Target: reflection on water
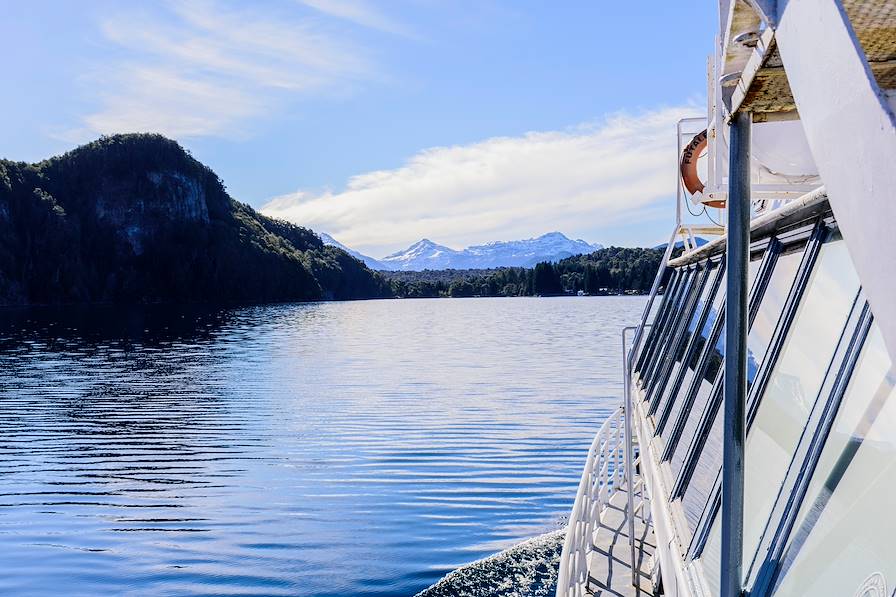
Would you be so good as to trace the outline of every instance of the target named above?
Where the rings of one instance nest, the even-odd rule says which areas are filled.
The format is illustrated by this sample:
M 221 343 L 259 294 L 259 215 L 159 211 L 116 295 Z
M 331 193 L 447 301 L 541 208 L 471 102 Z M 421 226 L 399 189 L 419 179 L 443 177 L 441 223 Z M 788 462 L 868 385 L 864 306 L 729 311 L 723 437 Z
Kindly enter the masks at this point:
M 212 311 L 153 307 L 1 311 L 0 321 L 0 594 L 123 594 L 408 595 L 424 587 L 449 570 L 555 526 L 570 507 L 587 447 L 597 426 L 620 396 L 620 328 L 637 320 L 644 303 L 641 297 L 423 300 L 281 305 Z

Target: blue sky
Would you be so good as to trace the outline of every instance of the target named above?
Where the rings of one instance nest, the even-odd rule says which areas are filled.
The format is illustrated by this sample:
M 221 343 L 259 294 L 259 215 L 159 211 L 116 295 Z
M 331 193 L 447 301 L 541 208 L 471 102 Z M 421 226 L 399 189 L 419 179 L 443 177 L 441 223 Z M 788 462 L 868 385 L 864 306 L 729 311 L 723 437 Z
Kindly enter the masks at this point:
M 330 233 L 347 244 L 378 257 L 425 237 L 453 246 L 534 236 L 554 229 L 601 244 L 642 245 L 663 241 L 671 228 L 674 182 L 674 123 L 677 117 L 701 113 L 705 95 L 705 60 L 711 49 L 716 13 L 715 2 L 574 2 L 391 0 L 319 0 L 156 2 L 78 1 L 8 3 L 0 29 L 6 93 L 0 95 L 0 157 L 34 162 L 106 133 L 152 130 L 173 136 L 222 177 L 233 196 L 267 212 Z

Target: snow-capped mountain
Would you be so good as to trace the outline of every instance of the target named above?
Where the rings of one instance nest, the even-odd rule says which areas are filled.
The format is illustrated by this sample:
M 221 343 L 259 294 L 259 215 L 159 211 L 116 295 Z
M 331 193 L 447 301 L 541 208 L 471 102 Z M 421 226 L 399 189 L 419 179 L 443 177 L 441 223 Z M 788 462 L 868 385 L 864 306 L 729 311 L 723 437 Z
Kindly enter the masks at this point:
M 360 253 L 344 245 L 325 232 L 319 232 L 318 235 L 324 244 L 337 247 L 345 251 L 350 255 L 362 261 L 369 269 L 380 270 L 390 269 L 378 260 Z
M 425 269 L 442 269 L 457 268 L 453 263 L 462 258 L 463 252 L 439 245 L 427 239 L 422 239 L 406 249 L 384 257 L 379 261 L 386 267 L 383 269 L 417 271 Z
M 592 244 L 580 239 L 573 240 L 558 232 L 550 232 L 539 237 L 530 239 L 514 241 L 498 241 L 482 245 L 468 247 L 464 251 L 469 268 L 484 268 L 506 266 L 532 267 L 539 262 L 546 261 L 556 262 L 564 258 L 576 255 L 590 253 L 603 248 L 600 244 Z M 490 265 L 499 261 L 500 265 Z
M 536 238 L 513 241 L 498 241 L 482 245 L 471 246 L 462 250 L 457 250 L 437 244 L 427 239 L 422 240 L 401 251 L 380 259 L 381 269 L 415 271 L 427 269 L 481 269 L 510 266 L 531 267 L 541 261 L 557 261 L 570 256 L 592 252 L 602 248 L 601 245 L 588 243 L 582 240 L 573 240 L 558 232 L 552 232 Z

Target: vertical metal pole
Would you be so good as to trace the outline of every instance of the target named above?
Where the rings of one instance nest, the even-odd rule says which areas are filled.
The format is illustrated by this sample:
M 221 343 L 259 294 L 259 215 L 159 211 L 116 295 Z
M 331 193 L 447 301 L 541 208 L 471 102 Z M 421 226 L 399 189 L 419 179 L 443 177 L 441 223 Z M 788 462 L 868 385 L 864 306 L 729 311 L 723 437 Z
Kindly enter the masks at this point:
M 627 495 L 627 522 L 629 539 L 632 575 L 631 576 L 633 585 L 638 587 L 637 583 L 634 535 L 634 499 L 633 495 L 634 487 L 632 420 L 633 419 L 631 392 L 631 376 L 628 353 L 626 345 L 626 333 L 630 330 L 637 330 L 640 326 L 624 327 L 622 333 L 623 365 L 624 379 L 624 444 L 624 465 Z
M 747 383 L 748 287 L 749 231 L 750 209 L 750 134 L 752 115 L 748 113 L 735 113 L 731 118 L 730 143 L 727 243 L 726 288 L 724 390 L 724 428 L 721 521 L 721 596 L 726 597 L 740 597 L 742 593 L 745 410 Z
M 676 219 L 675 224 L 676 234 L 681 224 L 681 219 L 682 185 L 682 181 L 680 172 L 676 172 Z M 678 164 L 681 159 L 682 150 L 681 143 L 681 131 L 683 119 L 677 122 L 676 129 L 676 164 Z

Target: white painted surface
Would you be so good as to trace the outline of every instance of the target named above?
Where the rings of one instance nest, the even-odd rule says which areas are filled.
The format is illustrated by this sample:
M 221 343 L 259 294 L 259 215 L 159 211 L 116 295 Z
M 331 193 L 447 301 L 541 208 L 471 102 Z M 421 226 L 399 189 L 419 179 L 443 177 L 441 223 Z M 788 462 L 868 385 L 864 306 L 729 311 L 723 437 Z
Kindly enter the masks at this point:
M 896 203 L 892 200 L 896 187 L 896 130 L 893 113 L 884 94 L 878 87 L 844 13 L 836 0 L 781 0 L 779 7 L 780 22 L 776 35 L 780 52 L 815 161 L 828 192 L 830 202 L 877 320 L 883 332 L 890 354 L 896 354 L 896 235 Z

